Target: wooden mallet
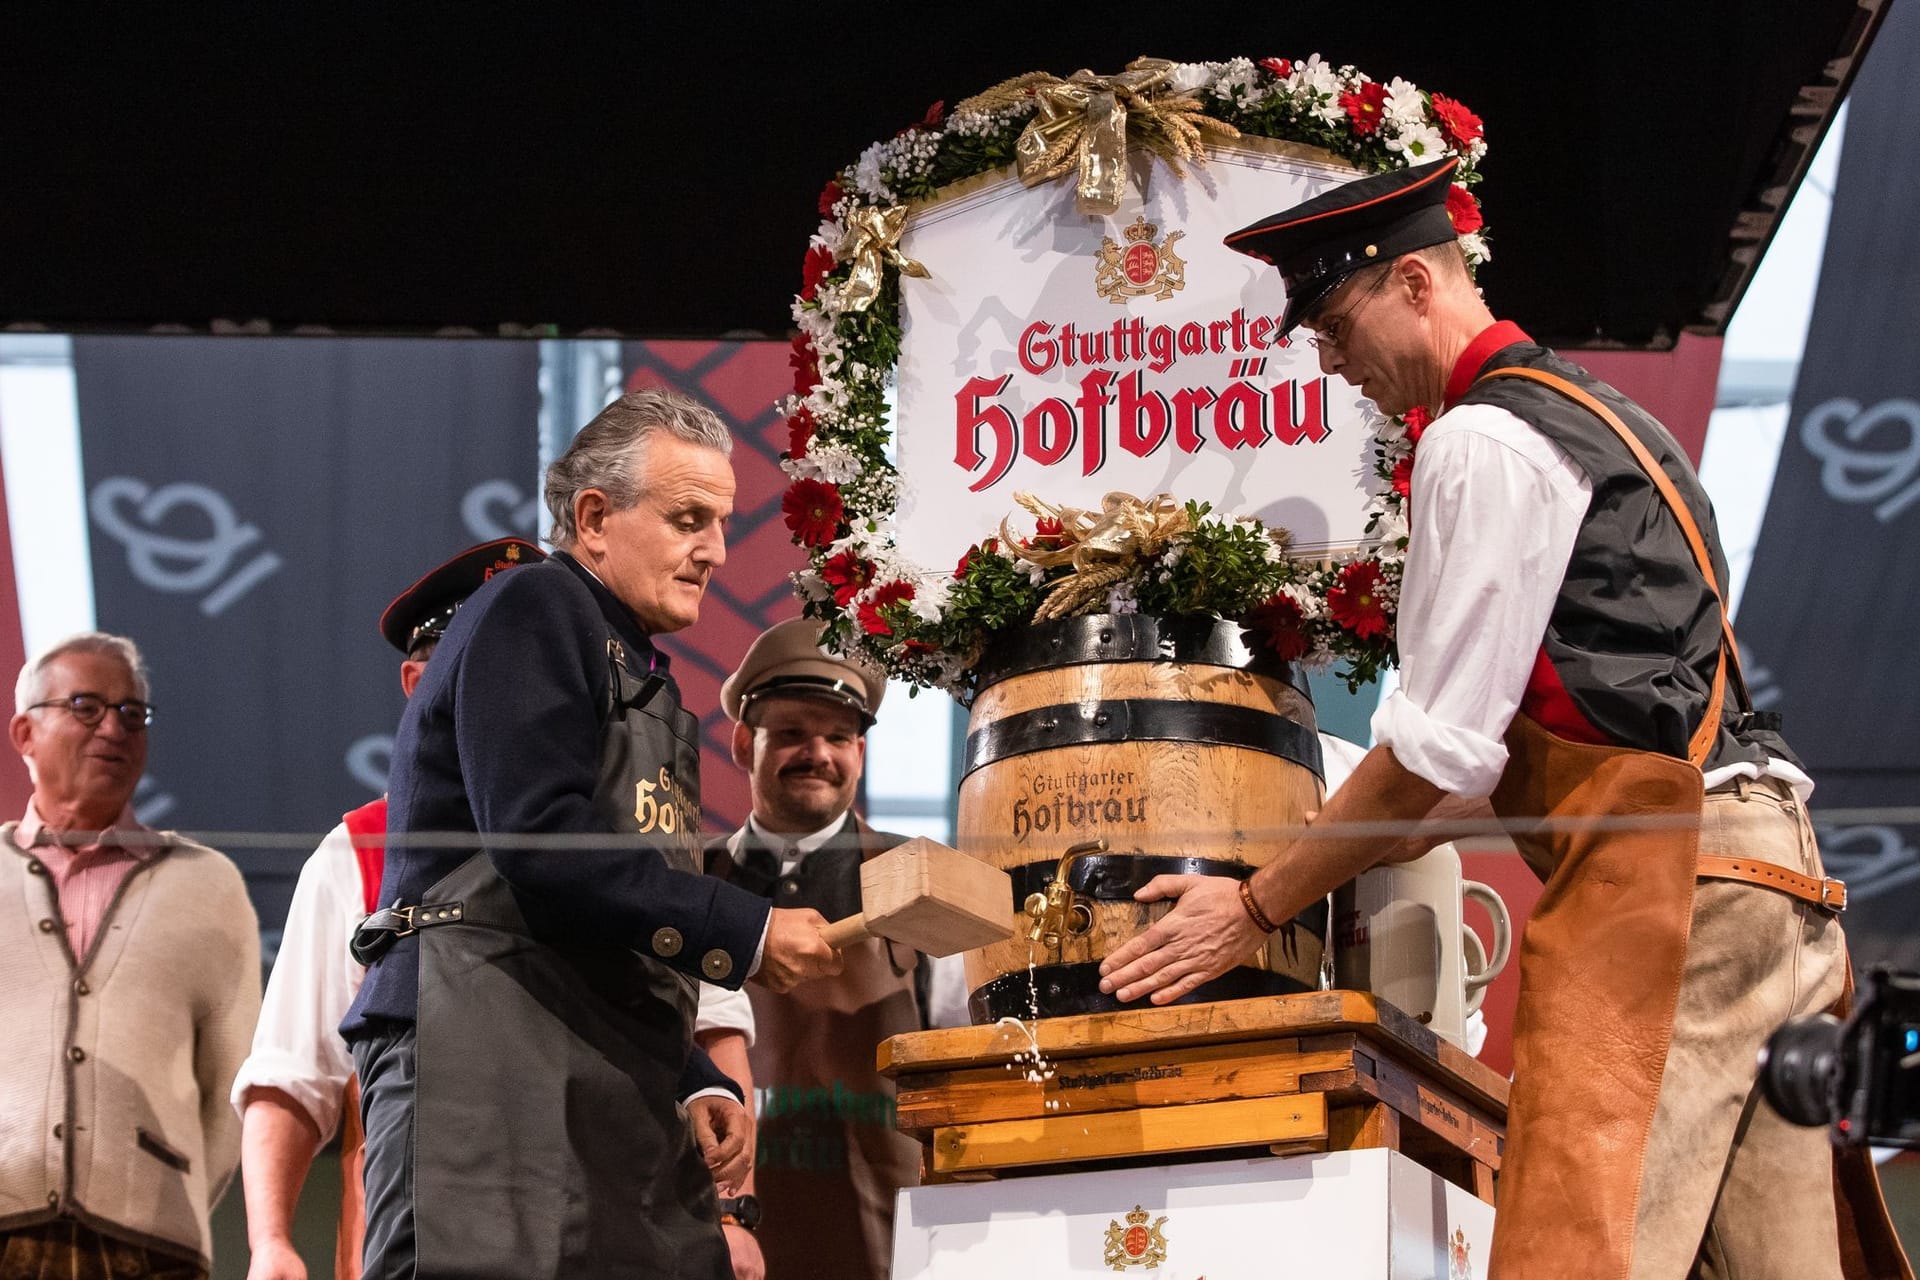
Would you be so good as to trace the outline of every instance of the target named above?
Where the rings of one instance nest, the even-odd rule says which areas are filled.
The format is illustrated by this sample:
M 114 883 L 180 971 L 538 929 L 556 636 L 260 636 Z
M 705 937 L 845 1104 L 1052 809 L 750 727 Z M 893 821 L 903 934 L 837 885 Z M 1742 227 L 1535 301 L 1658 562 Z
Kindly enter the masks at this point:
M 902 943 L 931 956 L 946 956 L 1004 941 L 1014 934 L 1011 881 L 1005 871 L 926 838 L 916 838 L 864 862 L 860 868 L 862 913 L 825 925 L 820 936 L 835 949 L 869 936 Z

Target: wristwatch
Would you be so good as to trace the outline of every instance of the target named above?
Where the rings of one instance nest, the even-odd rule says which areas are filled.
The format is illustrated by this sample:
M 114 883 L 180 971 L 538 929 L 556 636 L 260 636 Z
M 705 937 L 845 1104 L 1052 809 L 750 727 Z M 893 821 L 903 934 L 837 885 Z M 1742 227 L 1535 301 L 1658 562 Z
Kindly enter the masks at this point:
M 722 1224 L 732 1223 L 750 1232 L 758 1230 L 762 1215 L 761 1206 L 756 1196 L 747 1194 L 734 1197 L 720 1197 L 717 1202 Z

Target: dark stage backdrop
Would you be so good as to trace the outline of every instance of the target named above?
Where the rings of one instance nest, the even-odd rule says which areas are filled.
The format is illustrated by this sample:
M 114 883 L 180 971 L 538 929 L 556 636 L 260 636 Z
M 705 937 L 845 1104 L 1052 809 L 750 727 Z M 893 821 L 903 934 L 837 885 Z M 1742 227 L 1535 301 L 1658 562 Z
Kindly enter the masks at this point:
M 324 832 L 342 813 L 383 791 L 393 731 L 402 708 L 397 655 L 375 632 L 378 614 L 396 593 L 459 548 L 491 537 L 534 534 L 533 481 L 537 471 L 538 347 L 532 342 L 157 338 L 75 339 L 74 354 L 98 623 L 138 640 L 153 667 L 156 713 L 148 776 L 135 799 L 140 817 L 156 825 L 203 831 Z M 305 848 L 229 848 L 248 876 L 271 949 Z
M 1920 697 L 1914 693 L 1914 634 L 1920 622 L 1920 332 L 1914 300 L 1920 291 L 1920 167 L 1912 162 L 1912 139 L 1920 133 L 1920 99 L 1912 95 L 1911 69 L 1920 63 L 1920 5 L 1895 5 L 1853 90 L 1818 294 L 1776 480 L 1736 622 L 1758 704 L 1784 712 L 1786 737 L 1804 757 L 1816 780 L 1815 819 L 1823 809 L 1920 805 Z M 1830 873 L 1848 880 L 1853 898 L 1845 920 L 1856 962 L 1920 966 L 1920 822 L 1822 823 L 1822 843 Z

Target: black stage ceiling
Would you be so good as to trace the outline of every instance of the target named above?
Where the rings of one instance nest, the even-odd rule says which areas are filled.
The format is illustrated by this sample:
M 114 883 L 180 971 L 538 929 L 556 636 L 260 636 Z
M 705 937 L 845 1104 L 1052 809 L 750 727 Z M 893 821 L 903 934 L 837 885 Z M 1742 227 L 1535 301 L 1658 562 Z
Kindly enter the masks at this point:
M 1890 0 L 1543 0 L 1530 4 L 1369 4 L 1351 0 L 1246 4 L 493 4 L 8 5 L 0 15 L 0 327 L 90 331 L 711 335 L 782 331 L 821 183 L 872 141 L 1013 73 L 1117 70 L 1140 53 L 1185 60 L 1312 53 L 1458 97 L 1486 118 L 1491 147 L 1481 191 L 1495 239 L 1484 283 L 1497 309 L 1559 345 L 1667 346 L 1681 329 L 1719 331 Z

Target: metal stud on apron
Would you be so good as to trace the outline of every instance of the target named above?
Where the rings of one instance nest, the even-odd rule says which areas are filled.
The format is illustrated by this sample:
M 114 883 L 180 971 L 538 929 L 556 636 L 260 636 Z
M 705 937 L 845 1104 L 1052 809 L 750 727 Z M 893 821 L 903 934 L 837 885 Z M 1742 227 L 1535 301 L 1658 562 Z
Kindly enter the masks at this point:
M 480 852 L 433 886 L 415 912 L 420 948 L 413 1182 L 419 1275 L 460 1277 L 729 1276 L 730 1268 L 711 1183 L 675 1097 L 692 1041 L 696 981 L 631 948 L 573 947 L 531 936 L 511 887 Z M 675 870 L 699 870 L 698 722 L 682 708 L 669 675 L 631 671 L 619 640 L 607 639 L 611 697 L 605 718 L 595 805 L 608 827 L 656 847 Z

